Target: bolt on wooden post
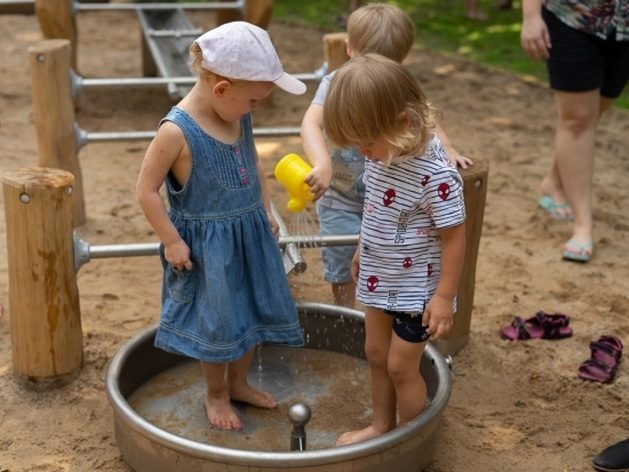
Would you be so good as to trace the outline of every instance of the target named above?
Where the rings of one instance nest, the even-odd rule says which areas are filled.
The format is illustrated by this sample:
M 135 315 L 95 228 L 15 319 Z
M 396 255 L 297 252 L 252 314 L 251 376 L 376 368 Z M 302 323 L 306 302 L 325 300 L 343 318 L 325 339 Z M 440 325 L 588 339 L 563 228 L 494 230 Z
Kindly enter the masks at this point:
M 62 385 L 78 375 L 83 362 L 83 346 L 79 299 L 74 258 L 72 202 L 73 174 L 63 170 L 38 167 L 29 167 L 6 173 L 3 182 L 5 209 L 9 280 L 9 306 L 14 374 L 29 387 Z

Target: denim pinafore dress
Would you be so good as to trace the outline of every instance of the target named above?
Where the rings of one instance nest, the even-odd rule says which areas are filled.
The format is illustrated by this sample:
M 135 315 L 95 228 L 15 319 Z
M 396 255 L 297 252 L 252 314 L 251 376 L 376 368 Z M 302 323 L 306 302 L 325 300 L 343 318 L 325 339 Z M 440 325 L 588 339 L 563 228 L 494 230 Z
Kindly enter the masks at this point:
M 162 291 L 162 312 L 154 344 L 161 349 L 208 362 L 228 362 L 236 360 L 260 343 L 274 343 L 302 347 L 303 339 L 295 305 L 292 299 L 279 248 L 261 201 L 261 189 L 257 171 L 250 114 L 241 118 L 241 137 L 233 144 L 226 144 L 211 137 L 182 109 L 173 107 L 163 121 L 171 121 L 181 128 L 190 150 L 192 162 L 190 177 L 182 188 L 170 173 L 165 180 L 171 220 L 190 249 L 193 268 L 189 271 L 176 271 L 165 261 L 162 248 L 160 252 L 164 271 Z

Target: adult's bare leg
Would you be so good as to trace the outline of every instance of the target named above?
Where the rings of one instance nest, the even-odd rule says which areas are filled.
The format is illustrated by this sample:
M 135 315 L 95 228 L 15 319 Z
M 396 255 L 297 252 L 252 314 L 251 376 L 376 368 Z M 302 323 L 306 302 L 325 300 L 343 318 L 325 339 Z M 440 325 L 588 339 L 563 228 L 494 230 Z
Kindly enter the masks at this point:
M 592 216 L 594 152 L 595 133 L 601 107 L 598 89 L 592 91 L 575 93 L 558 91 L 554 92 L 557 111 L 557 128 L 555 138 L 555 164 L 565 196 L 571 206 L 574 219 L 572 240 L 577 244 L 586 243 L 592 240 L 593 231 Z

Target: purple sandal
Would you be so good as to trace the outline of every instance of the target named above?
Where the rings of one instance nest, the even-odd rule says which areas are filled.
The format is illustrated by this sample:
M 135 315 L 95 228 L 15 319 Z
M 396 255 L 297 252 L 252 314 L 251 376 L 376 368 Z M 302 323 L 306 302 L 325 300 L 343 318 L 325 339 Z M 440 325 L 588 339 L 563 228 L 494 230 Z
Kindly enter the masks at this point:
M 610 335 L 603 335 L 596 341 L 590 342 L 590 348 L 591 354 L 590 358 L 581 364 L 578 371 L 578 376 L 583 379 L 607 383 L 612 381 L 614 377 L 621 358 L 623 345 L 618 337 Z
M 608 383 L 612 381 L 616 372 L 616 366 L 610 366 L 593 359 L 589 359 L 581 364 L 578 370 L 578 376 L 582 379 L 604 383 Z
M 553 314 L 548 314 L 540 310 L 532 317 L 525 320 L 518 316 L 514 317 L 511 324 L 503 327 L 501 330 L 501 336 L 506 339 L 513 340 L 525 340 L 542 338 L 543 339 L 562 339 L 572 336 L 572 328 L 568 326 L 570 321 L 567 315 L 557 313 Z
M 538 311 L 535 316 L 540 319 L 544 330 L 542 337 L 544 339 L 565 339 L 573 335 L 572 328 L 568 326 L 570 321 L 569 317 L 567 315 L 558 313 L 548 314 L 542 311 Z

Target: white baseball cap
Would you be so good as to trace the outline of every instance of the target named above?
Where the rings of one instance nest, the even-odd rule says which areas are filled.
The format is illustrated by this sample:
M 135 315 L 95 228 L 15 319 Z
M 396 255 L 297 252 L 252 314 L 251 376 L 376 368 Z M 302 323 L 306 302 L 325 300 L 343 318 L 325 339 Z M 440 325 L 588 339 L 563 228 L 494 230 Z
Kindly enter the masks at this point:
M 282 89 L 292 94 L 299 95 L 306 91 L 306 84 L 285 72 L 281 64 L 276 51 L 267 32 L 263 29 L 247 22 L 241 21 L 234 21 L 219 26 L 203 34 L 195 40 L 202 52 L 202 66 L 210 71 L 227 78 L 254 81 L 272 82 Z

